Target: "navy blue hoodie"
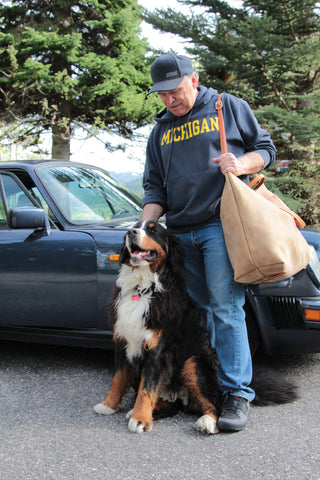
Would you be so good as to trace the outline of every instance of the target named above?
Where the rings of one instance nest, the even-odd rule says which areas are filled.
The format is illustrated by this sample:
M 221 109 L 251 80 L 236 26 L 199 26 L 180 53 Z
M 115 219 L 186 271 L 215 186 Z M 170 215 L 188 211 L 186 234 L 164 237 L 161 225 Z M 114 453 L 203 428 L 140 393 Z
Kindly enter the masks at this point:
M 218 157 L 221 153 L 217 110 L 215 106 L 218 96 L 217 90 L 199 86 L 199 92 L 192 110 L 184 117 L 177 117 L 165 109 L 155 117 L 157 123 L 150 135 L 147 147 L 147 155 L 143 183 L 145 193 L 142 204 L 157 203 L 163 206 L 168 230 L 174 233 L 190 231 L 220 218 L 220 201 L 225 180 L 219 165 L 212 162 L 212 158 Z M 257 152 L 262 156 L 266 167 L 275 161 L 275 148 L 267 131 L 261 128 L 247 103 L 236 97 L 225 93 L 222 98 L 228 151 L 239 157 L 246 152 Z M 243 177 L 243 181 L 248 181 L 248 177 Z

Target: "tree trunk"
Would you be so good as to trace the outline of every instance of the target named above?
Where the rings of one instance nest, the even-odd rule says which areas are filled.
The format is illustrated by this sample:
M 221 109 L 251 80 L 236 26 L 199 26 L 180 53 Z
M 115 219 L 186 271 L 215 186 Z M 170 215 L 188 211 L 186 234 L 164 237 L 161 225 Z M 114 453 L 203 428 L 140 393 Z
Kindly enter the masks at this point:
M 70 160 L 70 130 L 69 127 L 67 132 L 65 127 L 61 127 L 58 125 L 52 125 L 52 151 L 51 158 L 53 159 Z
M 71 105 L 69 101 L 62 101 L 57 107 L 52 124 L 52 151 L 51 158 L 53 159 L 70 160 L 70 151 L 71 125 Z

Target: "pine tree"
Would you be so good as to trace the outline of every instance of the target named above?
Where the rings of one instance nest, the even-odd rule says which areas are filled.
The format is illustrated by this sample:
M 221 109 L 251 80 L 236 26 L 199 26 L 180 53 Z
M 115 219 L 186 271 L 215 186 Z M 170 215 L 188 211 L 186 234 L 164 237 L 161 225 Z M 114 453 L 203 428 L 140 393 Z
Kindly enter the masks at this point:
M 57 0 L 13 0 L 0 3 L 0 98 L 1 124 L 11 141 L 27 141 L 36 143 L 41 133 L 48 130 L 52 132 L 52 157 L 69 159 L 71 134 L 76 126 L 108 129 L 124 135 L 131 135 L 134 128 L 150 122 L 154 111 L 153 101 L 146 102 L 145 93 L 149 86 L 149 69 L 145 59 L 147 45 L 139 39 L 141 18 L 141 11 L 136 0 L 88 0 L 83 1 Z
M 201 83 L 240 96 L 249 102 L 261 124 L 270 132 L 277 148 L 277 156 L 279 160 L 287 159 L 291 161 L 289 169 L 281 175 L 274 173 L 274 177 L 269 179 L 274 190 L 281 195 L 292 208 L 296 208 L 309 224 L 320 224 L 320 197 L 320 58 L 319 54 L 320 40 L 319 2 L 312 0 L 244 0 L 242 8 L 233 8 L 227 2 L 220 0 L 181 0 L 180 3 L 199 7 L 189 15 L 181 15 L 170 9 L 145 14 L 145 19 L 161 30 L 177 34 L 191 42 L 186 49 L 194 57 L 199 70 Z

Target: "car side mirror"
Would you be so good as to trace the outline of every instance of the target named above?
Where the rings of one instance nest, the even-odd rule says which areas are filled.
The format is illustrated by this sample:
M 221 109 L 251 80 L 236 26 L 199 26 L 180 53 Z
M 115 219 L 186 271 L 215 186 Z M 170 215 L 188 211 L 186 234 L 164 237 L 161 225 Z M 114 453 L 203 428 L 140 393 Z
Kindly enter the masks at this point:
M 43 229 L 46 235 L 49 235 L 51 230 L 48 217 L 43 209 L 34 207 L 19 207 L 9 210 L 9 224 L 10 228 L 15 229 Z

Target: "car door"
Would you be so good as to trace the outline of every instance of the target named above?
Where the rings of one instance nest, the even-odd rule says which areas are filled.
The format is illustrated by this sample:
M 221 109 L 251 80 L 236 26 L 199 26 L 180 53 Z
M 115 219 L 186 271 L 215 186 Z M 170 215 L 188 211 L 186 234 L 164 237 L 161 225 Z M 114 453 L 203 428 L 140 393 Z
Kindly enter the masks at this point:
M 27 326 L 81 329 L 86 328 L 96 328 L 97 320 L 97 267 L 95 243 L 91 236 L 85 233 L 59 230 L 55 227 L 50 230 L 26 228 L 19 229 L 9 228 L 8 213 L 10 209 L 18 207 L 23 208 L 38 206 L 16 176 L 9 172 L 0 172 L 0 321 L 0 325 L 16 325 Z

